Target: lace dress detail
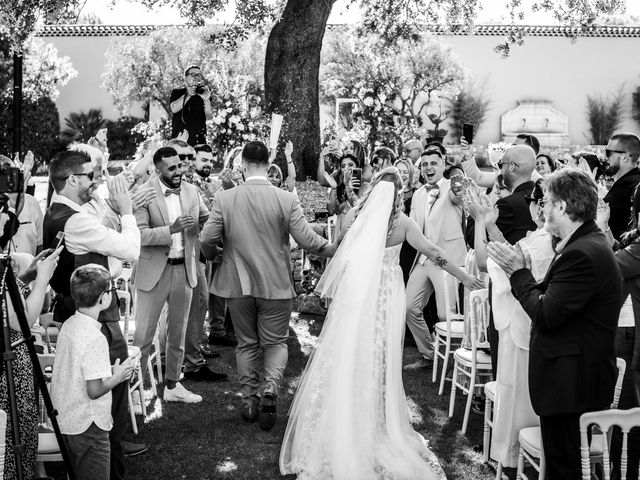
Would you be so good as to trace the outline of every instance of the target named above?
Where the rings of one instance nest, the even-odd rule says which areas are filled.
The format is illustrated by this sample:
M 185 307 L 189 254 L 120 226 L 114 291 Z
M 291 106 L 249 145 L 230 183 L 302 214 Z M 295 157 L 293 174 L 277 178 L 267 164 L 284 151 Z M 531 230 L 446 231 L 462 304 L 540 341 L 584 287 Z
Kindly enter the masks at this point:
M 373 479 L 396 480 L 445 479 L 444 474 L 436 458 L 428 448 L 425 439 L 412 429 L 402 381 L 402 344 L 405 322 L 405 301 L 402 271 L 398 263 L 401 244 L 385 249 L 376 299 L 371 299 L 375 308 L 373 317 L 349 310 L 349 300 L 337 296 L 331 304 L 322 332 L 302 378 L 292 406 L 280 458 L 280 469 L 283 474 L 296 473 L 300 480 L 369 480 Z

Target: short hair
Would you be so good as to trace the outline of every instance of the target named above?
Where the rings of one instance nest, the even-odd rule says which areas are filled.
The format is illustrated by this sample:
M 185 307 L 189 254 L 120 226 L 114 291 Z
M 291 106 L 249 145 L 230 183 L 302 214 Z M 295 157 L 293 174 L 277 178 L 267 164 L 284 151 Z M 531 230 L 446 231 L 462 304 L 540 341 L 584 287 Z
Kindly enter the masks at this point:
M 213 153 L 213 150 L 211 146 L 207 144 L 198 144 L 193 147 L 196 153 L 203 152 L 209 153 Z
M 192 64 L 194 65 L 191 65 L 185 69 L 184 74 L 185 78 L 188 75 L 190 70 L 196 68 L 200 70 L 202 70 L 200 66 L 198 65 Z
M 620 142 L 631 156 L 633 160 L 637 161 L 640 154 L 640 138 L 636 135 L 632 133 L 624 132 L 616 133 L 610 138 L 610 141 L 616 141 Z
M 538 155 L 540 148 L 540 143 L 538 139 L 533 135 L 524 133 L 516 135 L 516 138 L 524 141 L 524 145 L 525 144 L 531 147 L 534 151 L 536 155 Z
M 153 158 L 153 162 L 156 167 L 161 163 L 164 158 L 174 157 L 178 155 L 177 151 L 171 147 L 161 147 L 154 153 Z
M 85 153 L 90 156 L 91 160 L 98 165 L 102 165 L 102 161 L 104 160 L 104 154 L 97 148 L 87 144 L 83 143 L 73 143 L 68 145 L 67 149 L 71 151 L 81 151 Z
M 165 144 L 165 147 L 172 147 L 189 148 L 190 146 L 188 143 L 180 139 L 175 138 L 170 140 Z
M 425 147 L 425 151 L 435 148 L 437 148 L 438 149 L 440 153 L 442 158 L 443 158 L 447 155 L 447 151 L 445 147 L 441 142 L 437 141 L 433 140 L 435 141 L 427 141 L 427 143 Z M 423 152 L 423 154 L 421 156 L 425 154 Z
M 269 152 L 266 146 L 263 142 L 259 141 L 251 141 L 246 144 L 242 150 L 242 160 L 247 163 L 254 165 L 260 165 L 264 166 L 269 164 Z
M 92 307 L 96 305 L 101 295 L 109 290 L 111 286 L 111 276 L 108 270 L 103 266 L 96 264 L 87 264 L 76 269 L 72 274 L 70 280 L 70 292 L 73 300 L 77 307 L 85 308 Z
M 584 222 L 590 220 L 594 220 L 596 217 L 598 201 L 598 190 L 595 181 L 586 173 L 577 169 L 573 169 L 564 168 L 556 171 L 548 176 L 544 181 L 544 188 L 551 193 L 555 199 L 566 201 L 566 213 L 572 221 L 579 221 Z
M 67 178 L 74 173 L 79 173 L 80 168 L 86 163 L 91 163 L 91 158 L 85 151 L 72 151 L 66 150 L 56 154 L 49 164 L 49 179 L 54 188 L 55 192 L 58 193 L 64 189 Z

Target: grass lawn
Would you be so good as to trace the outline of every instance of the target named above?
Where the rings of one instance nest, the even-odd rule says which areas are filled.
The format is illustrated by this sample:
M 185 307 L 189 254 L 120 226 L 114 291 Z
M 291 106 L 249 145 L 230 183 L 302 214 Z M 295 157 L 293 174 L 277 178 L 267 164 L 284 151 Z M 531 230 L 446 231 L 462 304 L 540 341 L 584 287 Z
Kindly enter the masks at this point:
M 127 478 L 140 480 L 173 479 L 206 480 L 213 479 L 293 479 L 293 476 L 281 477 L 278 470 L 278 459 L 281 441 L 286 424 L 286 414 L 294 392 L 290 385 L 296 385 L 322 326 L 322 318 L 318 317 L 294 314 L 291 323 L 289 345 L 289 361 L 285 376 L 285 388 L 280 396 L 278 406 L 280 416 L 275 428 L 269 433 L 261 431 L 256 424 L 246 424 L 241 420 L 239 412 L 239 386 L 235 369 L 235 356 L 232 347 L 220 348 L 221 357 L 211 361 L 212 369 L 229 374 L 229 381 L 222 383 L 184 382 L 185 387 L 205 397 L 201 403 L 193 405 L 166 403 L 154 397 L 148 407 L 149 417 L 141 429 L 142 438 L 149 446 L 148 453 L 127 459 Z M 437 396 L 437 385 L 432 383 L 430 370 L 404 373 L 404 386 L 415 423 L 414 428 L 424 436 L 439 459 L 448 479 L 492 479 L 496 474 L 482 463 L 481 455 L 472 448 L 482 442 L 482 417 L 472 414 L 466 436 L 460 433 L 464 404 L 463 396 L 459 395 L 453 420 L 447 417 L 450 388 L 446 388 L 443 397 Z M 407 347 L 405 351 L 405 363 L 416 361 L 419 355 L 415 348 Z M 64 477 L 59 468 L 52 467 L 48 469 L 60 480 Z

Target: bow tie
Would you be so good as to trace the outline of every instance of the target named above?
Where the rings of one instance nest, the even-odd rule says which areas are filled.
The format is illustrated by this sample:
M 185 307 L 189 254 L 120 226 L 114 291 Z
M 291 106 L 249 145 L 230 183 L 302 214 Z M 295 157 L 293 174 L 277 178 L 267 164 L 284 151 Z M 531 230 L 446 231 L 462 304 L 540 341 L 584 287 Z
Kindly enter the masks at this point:
M 439 190 L 439 186 L 436 184 L 425 184 L 425 188 L 428 192 L 434 190 Z
M 166 197 L 171 195 L 172 194 L 179 195 L 181 190 L 181 187 L 176 187 L 178 188 L 171 189 L 167 189 L 164 194 L 165 196 Z

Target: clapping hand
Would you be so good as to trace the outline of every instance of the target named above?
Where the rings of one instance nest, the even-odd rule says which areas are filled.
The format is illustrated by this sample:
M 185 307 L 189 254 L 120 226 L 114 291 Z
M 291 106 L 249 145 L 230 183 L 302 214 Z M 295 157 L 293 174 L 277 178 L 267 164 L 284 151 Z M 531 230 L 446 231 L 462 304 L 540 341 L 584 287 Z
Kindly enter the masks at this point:
M 220 173 L 218 177 L 222 184 L 222 188 L 226 190 L 234 187 L 237 185 L 233 179 L 233 173 L 231 169 L 225 167 Z
M 119 175 L 107 180 L 107 187 L 109 194 L 109 199 L 112 206 L 116 212 L 121 215 L 130 214 L 132 213 L 132 200 L 129 194 L 129 186 L 127 180 L 124 176 Z
M 181 215 L 176 219 L 170 227 L 170 233 L 172 234 L 181 232 L 196 225 L 196 222 L 193 216 L 187 215 Z
M 486 225 L 491 223 L 495 223 L 497 219 L 498 213 L 495 207 L 491 203 L 489 197 L 485 194 L 479 194 L 475 188 L 467 188 L 463 194 L 463 204 L 476 222 L 482 222 Z
M 603 232 L 607 230 L 610 217 L 610 208 L 608 204 L 600 197 L 598 201 L 597 211 L 596 222 L 599 227 Z
M 146 188 L 141 188 L 132 193 L 131 197 L 132 209 L 134 211 L 138 209 L 146 207 L 152 200 L 156 198 L 156 191 L 151 186 Z
M 487 245 L 487 251 L 489 255 L 505 272 L 509 277 L 518 270 L 525 268 L 527 269 L 531 269 L 531 260 L 530 255 L 526 254 L 518 244 L 514 247 L 507 243 L 489 242 Z

